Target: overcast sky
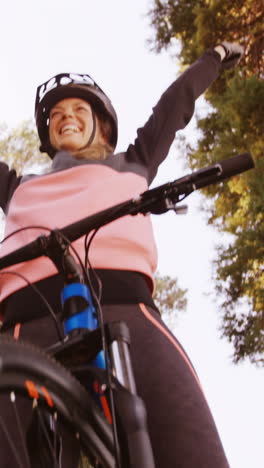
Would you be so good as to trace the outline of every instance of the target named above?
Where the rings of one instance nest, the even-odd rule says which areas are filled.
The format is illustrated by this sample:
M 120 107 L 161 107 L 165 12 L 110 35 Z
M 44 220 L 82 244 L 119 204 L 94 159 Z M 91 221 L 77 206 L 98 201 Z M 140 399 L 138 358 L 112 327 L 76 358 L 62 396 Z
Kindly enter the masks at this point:
M 0 23 L 1 62 L 0 85 L 0 120 L 14 126 L 22 120 L 33 117 L 35 90 L 38 85 L 57 73 L 70 71 L 91 74 L 102 88 L 109 94 L 119 116 L 119 137 L 118 150 L 124 150 L 135 137 L 137 128 L 144 123 L 160 95 L 179 72 L 177 63 L 169 51 L 158 55 L 151 52 L 146 42 L 153 35 L 146 16 L 150 2 L 146 0 L 99 0 L 95 2 L 87 0 L 47 0 L 43 3 L 36 0 L 10 0 L 2 5 Z M 171 213 L 154 218 L 155 232 L 160 255 L 159 267 L 160 273 L 178 277 L 181 286 L 188 289 L 189 304 L 187 313 L 177 320 L 172 329 L 188 352 L 199 374 L 232 468 L 263 468 L 263 372 L 246 363 L 238 366 L 233 365 L 230 358 L 232 350 L 230 345 L 219 337 L 219 317 L 214 299 L 214 286 L 212 280 L 211 263 L 215 253 L 215 247 L 220 238 L 214 230 L 206 226 L 205 215 L 198 209 L 201 202 L 199 194 L 193 194 L 187 199 L 189 214 L 181 217 Z M 167 160 L 160 168 L 155 184 L 163 183 L 184 175 L 186 168 L 174 144 Z M 188 140 L 195 139 L 194 120 L 186 131 Z M 200 105 L 204 109 L 203 99 L 199 99 Z

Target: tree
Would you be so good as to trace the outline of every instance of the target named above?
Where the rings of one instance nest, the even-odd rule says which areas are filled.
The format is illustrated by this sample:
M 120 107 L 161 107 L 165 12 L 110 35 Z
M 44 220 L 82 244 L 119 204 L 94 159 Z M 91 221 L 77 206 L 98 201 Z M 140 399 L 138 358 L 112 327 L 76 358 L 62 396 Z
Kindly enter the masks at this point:
M 220 231 L 229 233 L 229 245 L 219 246 L 215 263 L 216 290 L 222 301 L 222 334 L 233 343 L 234 350 L 233 359 L 237 362 L 247 357 L 254 363 L 263 363 L 264 339 L 264 245 L 263 201 L 264 165 L 263 143 L 264 125 L 263 112 L 264 92 L 263 73 L 264 57 L 263 50 L 264 40 L 263 27 L 264 13 L 262 0 L 235 0 L 231 3 L 227 0 L 154 0 L 149 15 L 155 34 L 152 42 L 157 52 L 176 43 L 179 50 L 178 56 L 183 67 L 194 61 L 205 49 L 217 44 L 224 40 L 241 43 L 245 49 L 245 55 L 239 66 L 235 69 L 224 71 L 205 94 L 208 105 L 208 113 L 205 117 L 197 114 L 197 126 L 200 136 L 195 146 L 186 145 L 185 155 L 192 169 L 201 168 L 236 154 L 247 151 L 253 155 L 256 166 L 255 170 L 203 190 L 207 203 L 208 222 L 214 224 Z
M 40 153 L 38 149 L 39 145 L 39 140 L 33 122 L 29 120 L 21 123 L 20 125 L 13 129 L 9 129 L 5 124 L 0 124 L 0 148 L 1 160 L 7 163 L 9 167 L 15 169 L 18 174 L 24 174 L 36 169 L 38 166 L 38 171 L 44 171 L 49 166 L 50 162 L 48 155 Z
M 175 318 L 176 312 L 181 312 L 186 310 L 187 302 L 186 296 L 187 290 L 179 287 L 177 278 L 172 278 L 166 275 L 162 276 L 158 271 L 155 277 L 156 287 L 154 297 L 155 302 L 161 313 L 170 317 L 173 313 L 173 318 Z
M 40 172 L 45 170 L 49 166 L 50 161 L 47 155 L 41 154 L 38 150 L 38 137 L 32 121 L 24 121 L 14 129 L 9 129 L 5 123 L 0 124 L 0 148 L 1 160 L 7 163 L 9 167 L 15 169 L 18 174 L 24 174 L 30 172 L 30 169 L 34 171 L 37 170 Z M 2 211 L 0 214 L 0 235 L 2 239 L 4 224 L 4 216 Z
M 18 174 L 34 172 L 37 168 L 38 173 L 45 171 L 50 163 L 49 157 L 45 154 L 40 154 L 38 148 L 39 140 L 32 121 L 26 121 L 13 130 L 9 130 L 5 124 L 0 127 L 0 149 L 1 159 L 5 161 L 8 165 L 16 170 Z M 186 295 L 187 290 L 183 290 L 178 286 L 177 279 L 170 278 L 169 276 L 162 276 L 157 273 L 156 280 L 156 285 L 155 298 L 160 309 L 161 313 L 172 314 L 173 312 L 185 310 L 187 302 Z

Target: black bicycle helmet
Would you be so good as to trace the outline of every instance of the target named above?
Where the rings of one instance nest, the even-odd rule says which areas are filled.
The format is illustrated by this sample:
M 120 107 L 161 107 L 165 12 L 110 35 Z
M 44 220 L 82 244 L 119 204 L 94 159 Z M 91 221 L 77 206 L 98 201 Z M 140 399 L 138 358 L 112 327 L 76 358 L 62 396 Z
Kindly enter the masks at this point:
M 112 131 L 109 143 L 114 149 L 117 143 L 118 127 L 117 116 L 109 98 L 90 76 L 86 74 L 62 73 L 53 77 L 46 82 L 40 85 L 37 89 L 35 104 L 35 118 L 38 132 L 41 143 L 40 151 L 48 153 L 52 159 L 57 151 L 51 146 L 49 138 L 49 114 L 52 107 L 59 101 L 66 98 L 77 97 L 88 101 L 92 106 L 94 112 L 103 115 L 110 123 Z

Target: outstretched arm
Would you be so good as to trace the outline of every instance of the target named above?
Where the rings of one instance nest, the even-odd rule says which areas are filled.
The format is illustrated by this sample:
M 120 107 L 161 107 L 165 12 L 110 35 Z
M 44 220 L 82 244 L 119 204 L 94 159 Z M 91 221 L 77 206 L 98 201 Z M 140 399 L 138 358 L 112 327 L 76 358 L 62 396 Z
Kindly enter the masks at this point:
M 130 145 L 127 152 L 127 156 L 129 161 L 137 162 L 145 166 L 147 174 L 148 182 L 151 183 L 155 176 L 159 165 L 166 157 L 173 141 L 175 137 L 175 133 L 186 126 L 190 120 L 193 114 L 196 100 L 210 85 L 218 76 L 222 68 L 228 68 L 235 65 L 241 57 L 242 53 L 240 46 L 224 42 L 207 51 L 178 78 L 173 83 L 163 94 L 157 104 L 153 109 L 153 112 L 146 124 L 138 130 L 138 135 L 135 141 L 134 145 Z

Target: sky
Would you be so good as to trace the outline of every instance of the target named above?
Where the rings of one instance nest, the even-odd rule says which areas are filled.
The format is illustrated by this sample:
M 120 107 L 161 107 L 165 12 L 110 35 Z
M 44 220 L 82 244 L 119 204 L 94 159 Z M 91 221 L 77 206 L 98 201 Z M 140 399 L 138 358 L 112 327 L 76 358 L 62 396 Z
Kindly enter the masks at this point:
M 177 61 L 170 50 L 157 55 L 151 50 L 148 40 L 155 34 L 149 25 L 147 13 L 153 2 L 145 0 L 99 0 L 95 2 L 87 0 L 47 0 L 43 3 L 36 0 L 10 0 L 1 7 L 0 26 L 1 60 L 0 89 L 0 122 L 6 122 L 11 128 L 23 120 L 33 118 L 36 87 L 55 74 L 63 72 L 89 73 L 111 98 L 119 117 L 119 141 L 117 150 L 125 150 L 135 137 L 137 128 L 145 122 L 160 95 L 179 73 Z M 188 208 L 188 215 L 177 215 L 173 212 L 153 217 L 154 228 L 159 252 L 159 272 L 178 278 L 180 286 L 188 289 L 188 310 L 171 323 L 173 331 L 185 348 L 196 368 L 216 422 L 231 468 L 263 468 L 263 372 L 247 362 L 236 366 L 231 361 L 232 346 L 224 340 L 220 340 L 220 317 L 215 299 L 214 286 L 212 279 L 212 261 L 215 256 L 215 249 L 222 237 L 212 228 L 207 226 L 205 214 L 199 209 L 203 201 L 199 193 L 194 193 L 186 201 Z M 174 143 L 167 159 L 161 166 L 154 185 L 161 184 L 182 176 L 189 170 Z M 183 133 L 189 141 L 195 141 L 195 118 Z M 196 107 L 205 111 L 204 99 L 200 97 Z

